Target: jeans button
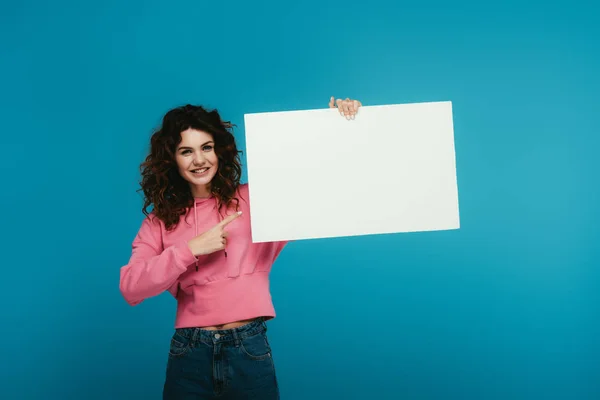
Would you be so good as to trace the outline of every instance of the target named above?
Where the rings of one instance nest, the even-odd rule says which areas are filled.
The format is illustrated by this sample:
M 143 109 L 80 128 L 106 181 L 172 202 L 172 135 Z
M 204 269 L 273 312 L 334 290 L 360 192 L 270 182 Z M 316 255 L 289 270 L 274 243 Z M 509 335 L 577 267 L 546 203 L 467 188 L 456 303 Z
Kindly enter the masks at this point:
M 214 335 L 215 339 L 219 339 L 221 336 L 221 335 L 217 333 L 217 334 Z

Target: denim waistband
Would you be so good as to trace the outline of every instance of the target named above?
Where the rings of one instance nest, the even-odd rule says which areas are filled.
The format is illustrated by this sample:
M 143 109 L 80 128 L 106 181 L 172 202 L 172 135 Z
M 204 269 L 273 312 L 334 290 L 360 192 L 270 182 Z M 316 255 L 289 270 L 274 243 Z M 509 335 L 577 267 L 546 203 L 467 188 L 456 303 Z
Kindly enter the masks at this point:
M 267 328 L 264 319 L 260 318 L 236 328 L 217 330 L 208 330 L 200 328 L 179 328 L 175 330 L 177 334 L 193 342 L 199 341 L 206 342 L 220 342 L 237 341 L 264 332 Z

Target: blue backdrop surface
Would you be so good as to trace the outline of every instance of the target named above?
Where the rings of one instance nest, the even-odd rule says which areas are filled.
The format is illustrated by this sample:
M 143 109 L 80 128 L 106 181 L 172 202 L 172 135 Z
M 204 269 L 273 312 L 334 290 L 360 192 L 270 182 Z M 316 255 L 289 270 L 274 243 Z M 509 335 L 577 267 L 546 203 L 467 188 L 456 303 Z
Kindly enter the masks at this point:
M 0 103 L 2 158 L 2 307 L 0 399 L 159 399 L 176 303 L 166 294 L 130 308 L 118 291 L 119 269 L 129 258 L 131 242 L 141 222 L 138 167 L 147 149 L 148 137 L 167 108 L 190 102 L 215 107 L 236 124 L 239 144 L 245 150 L 243 113 L 327 107 L 329 96 L 358 98 L 366 105 L 446 100 L 453 101 L 461 222 L 461 230 L 304 241 L 288 245 L 274 267 L 271 285 L 278 316 L 269 326 L 283 400 L 326 399 L 600 399 L 600 307 L 599 150 L 600 30 L 598 7 L 589 2 L 424 2 L 316 2 L 116 1 L 90 2 L 30 0 L 3 4 L 0 16 Z M 384 213 L 395 206 L 383 188 L 369 188 L 368 182 L 358 182 L 372 199 L 374 213 Z M 371 147 L 359 164 L 376 165 L 378 149 Z

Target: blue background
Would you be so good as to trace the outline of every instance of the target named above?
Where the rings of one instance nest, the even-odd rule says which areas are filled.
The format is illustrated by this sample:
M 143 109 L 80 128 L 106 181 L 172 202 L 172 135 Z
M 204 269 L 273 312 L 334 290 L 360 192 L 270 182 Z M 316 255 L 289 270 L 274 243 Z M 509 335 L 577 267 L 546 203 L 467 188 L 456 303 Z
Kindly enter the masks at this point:
M 514 2 L 319 2 L 113 1 L 99 2 L 36 1 L 4 2 L 0 18 L 0 104 L 2 156 L 2 262 L 1 399 L 160 399 L 175 301 L 164 294 L 131 309 L 118 291 L 119 269 L 129 259 L 130 245 L 141 221 L 138 167 L 146 151 L 149 135 L 167 109 L 188 102 L 214 107 L 238 125 L 236 135 L 245 150 L 243 113 L 327 107 L 329 96 L 358 98 L 366 105 L 453 100 L 459 191 L 462 228 L 456 231 L 315 240 L 292 243 L 275 264 L 271 285 L 278 317 L 269 327 L 283 399 L 600 399 L 600 310 L 599 149 L 600 34 L 599 11 L 591 2 L 568 1 L 521 4 Z M 385 213 L 395 203 L 378 190 L 370 193 L 374 212 Z M 359 163 L 369 166 L 377 162 L 378 148 L 372 148 Z

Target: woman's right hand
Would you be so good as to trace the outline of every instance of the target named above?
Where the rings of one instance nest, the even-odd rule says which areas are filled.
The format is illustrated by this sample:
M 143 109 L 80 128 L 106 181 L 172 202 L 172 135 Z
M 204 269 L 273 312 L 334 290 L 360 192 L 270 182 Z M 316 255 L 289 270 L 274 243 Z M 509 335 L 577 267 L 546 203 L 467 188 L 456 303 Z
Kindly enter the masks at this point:
M 194 256 L 206 255 L 221 250 L 225 250 L 227 239 L 227 233 L 224 228 L 230 223 L 241 215 L 241 210 L 229 216 L 209 230 L 197 236 L 189 241 L 188 245 Z

